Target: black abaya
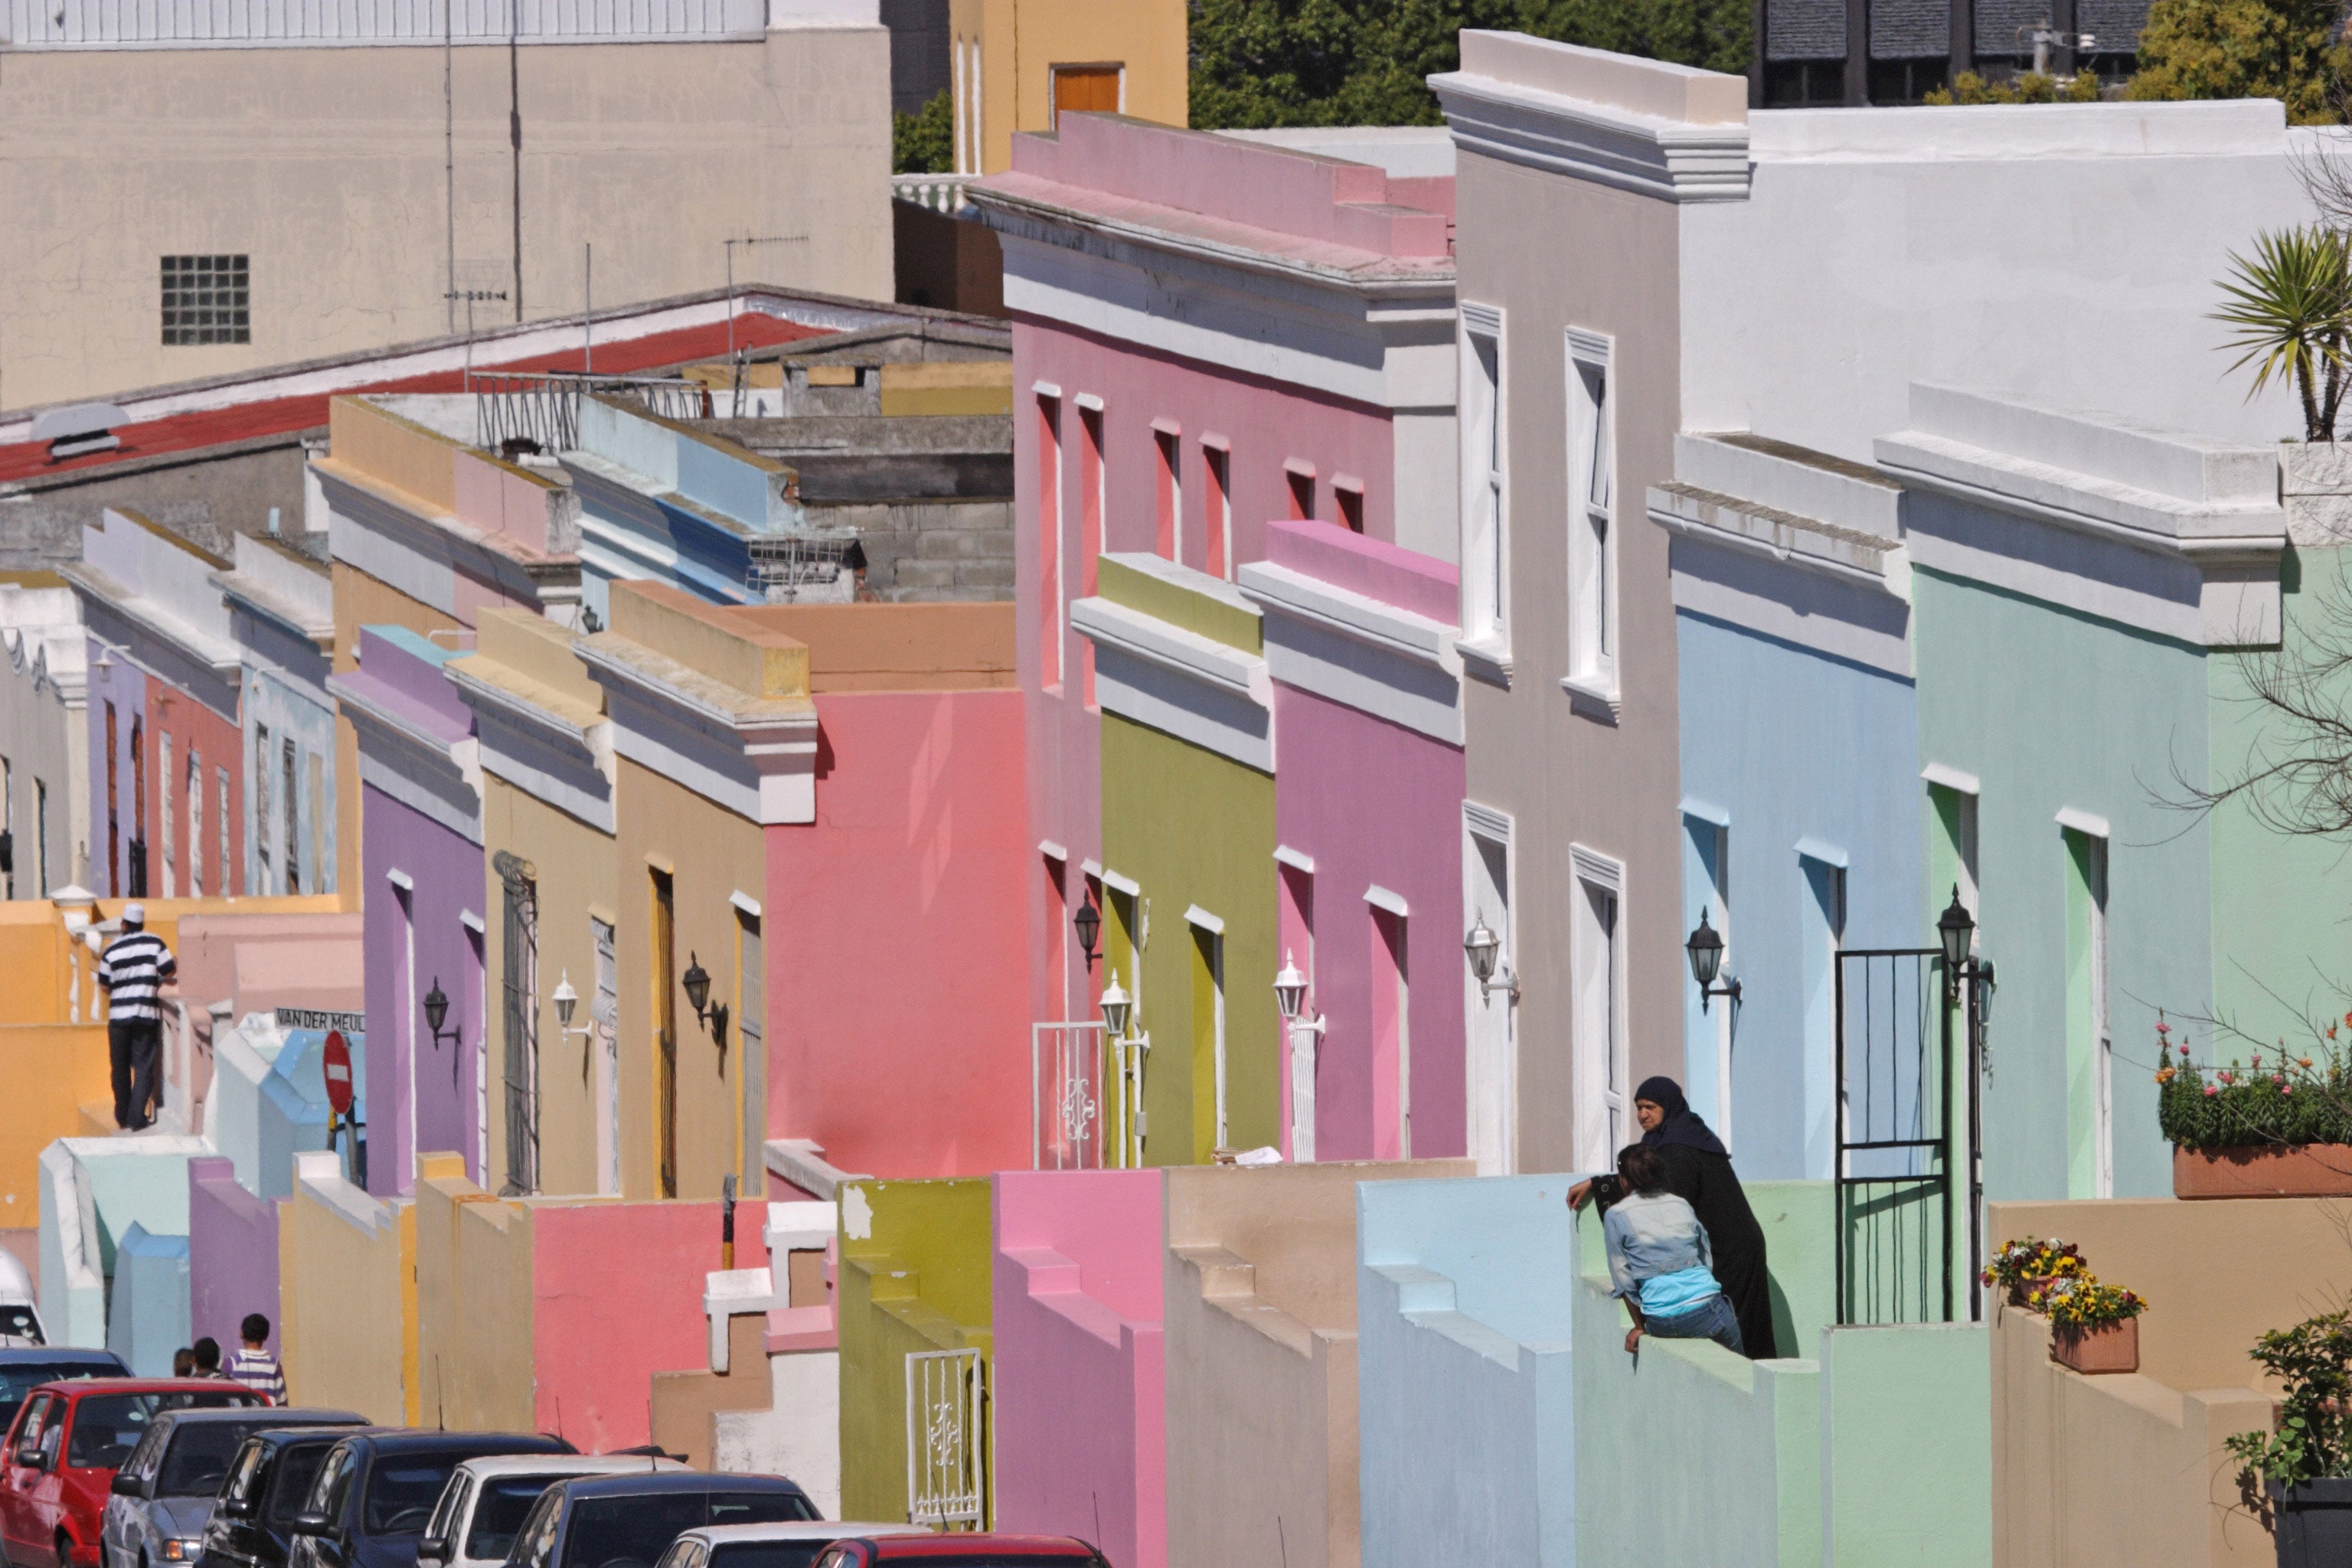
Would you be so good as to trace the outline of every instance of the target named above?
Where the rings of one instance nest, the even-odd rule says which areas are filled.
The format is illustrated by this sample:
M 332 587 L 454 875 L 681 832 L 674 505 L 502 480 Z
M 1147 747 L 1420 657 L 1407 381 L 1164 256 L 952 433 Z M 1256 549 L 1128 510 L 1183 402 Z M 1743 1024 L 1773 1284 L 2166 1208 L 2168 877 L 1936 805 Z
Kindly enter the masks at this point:
M 1777 1356 L 1764 1236 L 1726 1154 L 1706 1152 L 1684 1142 L 1662 1142 L 1655 1147 L 1667 1170 L 1666 1189 L 1688 1202 L 1707 1235 L 1716 1279 L 1738 1317 L 1745 1353 L 1753 1361 Z

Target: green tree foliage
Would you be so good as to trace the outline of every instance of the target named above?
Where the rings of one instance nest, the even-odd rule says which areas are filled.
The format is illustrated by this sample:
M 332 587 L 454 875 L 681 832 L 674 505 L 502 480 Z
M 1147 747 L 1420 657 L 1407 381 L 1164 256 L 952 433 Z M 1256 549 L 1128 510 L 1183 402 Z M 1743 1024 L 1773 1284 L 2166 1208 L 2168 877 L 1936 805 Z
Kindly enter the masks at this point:
M 953 114 L 950 92 L 943 89 L 916 114 L 893 113 L 893 167 L 896 174 L 940 174 L 951 172 L 954 166 Z
M 2099 101 L 2099 83 L 2095 74 L 2084 69 L 2063 83 L 2056 78 L 2026 72 L 2005 81 L 1990 79 L 1975 72 L 1963 72 L 1954 79 L 1949 88 L 1932 89 L 1923 99 L 1929 105 L 1959 105 Z
M 1442 118 L 1424 78 L 1459 66 L 1456 34 L 1465 27 L 1503 29 L 1736 73 L 1747 69 L 1752 14 L 1747 0 L 1191 0 L 1191 118 L 1203 129 L 1365 124 L 1437 124 Z
M 2333 0 L 2154 0 L 2139 38 L 2137 70 L 2126 96 L 2139 100 L 2276 97 L 2284 103 L 2291 123 L 2336 123 L 2342 119 L 2342 93 L 2352 70 L 2352 48 L 2328 39 L 2338 12 Z

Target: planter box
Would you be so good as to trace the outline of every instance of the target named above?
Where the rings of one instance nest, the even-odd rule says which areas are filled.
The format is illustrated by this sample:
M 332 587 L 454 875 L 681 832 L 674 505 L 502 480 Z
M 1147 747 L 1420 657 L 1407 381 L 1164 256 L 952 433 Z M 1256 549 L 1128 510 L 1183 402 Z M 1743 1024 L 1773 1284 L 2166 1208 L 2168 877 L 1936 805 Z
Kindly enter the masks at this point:
M 2238 1148 L 2196 1150 L 2174 1148 L 2174 1191 L 2180 1199 L 2340 1196 L 2352 1195 L 2352 1145 L 2313 1144 L 2309 1145 L 2263 1145 Z
M 2137 1318 L 2090 1330 L 2053 1324 L 2051 1353 L 2052 1359 L 2083 1374 L 2128 1373 L 2137 1372 L 2138 1354 L 2138 1321 Z
M 2323 1568 L 2352 1561 L 2352 1479 L 2329 1479 L 2308 1481 L 2285 1489 L 2273 1484 L 2267 1489 L 2276 1511 L 2275 1529 L 2276 1559 L 2279 1568 Z

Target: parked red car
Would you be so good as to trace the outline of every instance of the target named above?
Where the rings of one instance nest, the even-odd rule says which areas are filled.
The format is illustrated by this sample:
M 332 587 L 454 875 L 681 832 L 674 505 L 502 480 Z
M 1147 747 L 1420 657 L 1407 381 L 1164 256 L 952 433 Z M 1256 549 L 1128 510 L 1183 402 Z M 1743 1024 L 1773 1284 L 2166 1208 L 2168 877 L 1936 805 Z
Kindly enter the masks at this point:
M 156 1380 L 113 1378 L 50 1383 L 29 1392 L 0 1450 L 0 1550 L 5 1550 L 5 1568 L 95 1568 L 100 1560 L 100 1524 L 115 1472 L 131 1455 L 157 1411 L 190 1407 L 254 1406 L 264 1402 L 247 1388 L 220 1379 Z
M 885 1564 L 907 1563 L 909 1568 L 1110 1568 L 1098 1550 L 1075 1538 L 977 1532 L 875 1537 L 837 1541 L 819 1558 L 813 1568 L 877 1568 Z

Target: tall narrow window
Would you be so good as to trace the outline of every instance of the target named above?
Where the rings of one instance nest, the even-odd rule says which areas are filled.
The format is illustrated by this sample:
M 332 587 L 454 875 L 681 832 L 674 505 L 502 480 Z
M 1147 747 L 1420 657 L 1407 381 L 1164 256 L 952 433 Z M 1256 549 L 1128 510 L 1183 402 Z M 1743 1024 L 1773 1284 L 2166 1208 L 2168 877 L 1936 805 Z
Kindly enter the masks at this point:
M 1402 900 L 1376 889 L 1371 893 L 1370 959 L 1370 1015 L 1372 1026 L 1373 1159 L 1411 1159 L 1411 1058 L 1407 955 L 1407 920 Z
M 1293 521 L 1313 520 L 1315 514 L 1316 487 L 1316 471 L 1311 465 L 1294 459 L 1284 466 L 1288 504 L 1288 520 Z
M 654 1024 L 658 1058 L 657 1142 L 660 1196 L 674 1199 L 678 1192 L 677 1145 L 677 1040 L 676 995 L 678 984 L 675 949 L 675 904 L 673 879 L 667 873 L 655 868 L 651 873 L 652 945 L 655 962 L 654 988 Z
M 1836 1080 L 1836 973 L 1844 936 L 1846 868 L 1828 859 L 1800 853 L 1800 868 L 1806 886 L 1798 924 L 1801 932 L 1800 973 L 1804 997 L 1803 1079 L 1806 1176 L 1815 1180 L 1829 1180 L 1835 1167 L 1838 1106 L 1842 1087 Z
M 621 1190 L 620 1156 L 621 1144 L 617 1048 L 618 985 L 614 927 L 608 921 L 592 917 L 590 922 L 595 968 L 590 1016 L 592 1032 L 589 1042 L 593 1057 L 597 1113 L 598 1193 L 617 1196 Z
M 13 900 L 16 896 L 16 880 L 13 858 L 15 850 L 14 784 L 13 763 L 6 757 L 0 757 L 0 832 L 7 835 L 11 854 L 10 866 L 5 876 L 5 896 Z
M 2069 1128 L 2069 1197 L 2106 1197 L 2114 1195 L 2113 1058 L 2108 991 L 2108 842 L 2104 823 L 2068 813 L 2062 816 L 2068 872 L 2067 1048 Z
M 1613 700 L 1617 694 L 1614 507 L 1615 472 L 1609 340 L 1573 329 L 1568 330 L 1569 410 L 1568 447 L 1571 462 L 1570 515 L 1569 522 L 1570 682 L 1587 693 Z
M 399 931 L 399 1013 L 397 1036 L 402 1040 L 405 1100 L 394 1111 L 406 1110 L 405 1125 L 395 1125 L 395 1190 L 405 1194 L 414 1190 L 417 1138 L 416 1119 L 420 1039 L 423 1035 L 422 995 L 417 984 L 413 880 L 395 869 L 388 875 L 396 908 Z M 437 1051 L 440 1041 L 432 1042 Z
M 36 796 L 37 873 L 41 896 L 47 897 L 52 886 L 49 853 L 50 834 L 49 829 L 48 795 L 46 781 L 37 778 L 35 782 Z
M 299 850 L 298 746 L 291 735 L 282 738 L 280 752 L 281 770 L 281 807 L 286 893 L 292 895 L 301 892 L 301 869 Z
M 1335 476 L 1333 482 L 1333 496 L 1340 524 L 1352 532 L 1361 534 L 1364 531 L 1364 489 L 1360 481 L 1351 480 L 1344 476 Z
M 761 918 L 738 906 L 737 912 L 738 942 L 736 1028 L 740 1060 L 741 1135 L 738 1163 L 741 1191 L 749 1197 L 763 1191 L 766 1115 L 766 1061 L 764 1047 L 764 964 Z
M 204 884 L 204 776 L 201 752 L 192 745 L 188 752 L 184 787 L 187 805 L 187 869 L 189 897 L 202 898 Z
M 1507 437 L 1504 384 L 1501 374 L 1502 317 L 1500 310 L 1466 302 L 1461 306 L 1464 331 L 1460 359 L 1463 500 L 1463 625 L 1466 639 L 1498 658 L 1507 656 L 1507 543 L 1506 467 Z
M 159 830 L 162 865 L 160 896 L 167 900 L 176 897 L 178 891 L 175 834 L 173 743 L 171 732 L 167 730 L 158 732 L 158 768 L 160 816 Z
M 107 878 L 109 896 L 121 896 L 121 844 L 117 756 L 118 732 L 115 703 L 109 700 L 104 704 L 104 736 L 105 801 L 107 823 Z
M 534 868 L 502 849 L 495 855 L 493 868 L 500 879 L 502 898 L 501 950 L 505 1180 L 499 1191 L 512 1196 L 538 1191 L 537 1072 L 538 975 L 538 906 Z
M 1152 426 L 1157 461 L 1155 481 L 1155 552 L 1164 559 L 1181 563 L 1183 552 L 1181 452 L 1181 427 L 1170 421 L 1155 420 Z
M 1080 474 L 1080 596 L 1091 597 L 1097 593 L 1097 560 L 1104 548 L 1106 494 L 1103 407 L 1099 400 L 1082 395 L 1079 399 L 1081 431 Z M 1082 700 L 1091 708 L 1095 703 L 1095 657 L 1091 639 L 1082 639 L 1079 649 L 1082 662 Z
M 1210 1163 L 1217 1151 L 1229 1148 L 1223 921 L 1196 908 L 1187 912 L 1193 952 L 1192 998 L 1192 1051 L 1193 1159 L 1198 1163 Z
M 305 753 L 308 786 L 304 796 L 313 891 L 330 892 L 335 889 L 335 871 L 326 851 L 325 833 L 331 806 L 325 793 L 322 754 L 313 752 Z
M 1276 850 L 1278 879 L 1278 923 L 1284 966 L 1296 966 L 1307 982 L 1307 991 L 1299 1010 L 1302 1018 L 1312 1018 L 1318 1012 L 1315 985 L 1314 884 L 1312 862 L 1289 849 Z M 1318 1061 L 1320 1038 L 1313 1030 L 1291 1028 L 1286 1033 L 1289 1158 L 1297 1163 L 1311 1163 L 1318 1157 Z
M 1577 888 L 1571 901 L 1570 957 L 1574 988 L 1572 1016 L 1577 1162 L 1580 1168 L 1600 1170 L 1612 1167 L 1616 1151 L 1628 1141 L 1632 1120 L 1624 995 L 1624 959 L 1621 930 L 1623 869 L 1620 863 L 1577 847 L 1570 847 Z
M 1685 988 L 1685 1074 L 1691 1105 L 1728 1148 L 1732 1146 L 1732 1008 L 1725 997 L 1701 998 L 1696 985 Z M 1737 972 L 1728 908 L 1728 826 L 1686 808 L 1684 813 L 1685 930 L 1695 930 L 1704 918 L 1724 943 L 1717 984 L 1727 984 Z
M 217 830 L 217 858 L 216 861 L 217 896 L 226 897 L 233 894 L 232 822 L 234 808 L 230 774 L 226 767 L 216 767 L 215 775 L 214 817 Z M 248 883 L 247 892 L 254 890 Z
M 132 836 L 130 842 L 130 896 L 136 898 L 148 896 L 147 875 L 148 836 L 146 768 L 143 715 L 132 715 L 130 742 L 132 803 Z
M 1202 443 L 1204 479 L 1203 518 L 1206 539 L 1205 570 L 1211 575 L 1230 581 L 1234 574 L 1230 473 L 1231 455 L 1222 437 L 1204 437 Z
M 1471 972 L 1466 952 L 1464 971 L 1467 1056 L 1465 1086 L 1469 1115 L 1469 1151 L 1481 1174 L 1511 1174 L 1516 1169 L 1516 1099 L 1517 1059 L 1513 1026 L 1514 1001 L 1510 986 L 1481 987 Z M 1512 914 L 1511 816 L 1467 800 L 1464 805 L 1464 905 L 1471 927 L 1484 926 L 1497 935 L 1496 978 L 1517 973 L 1517 958 Z
M 1061 398 L 1041 395 L 1037 400 L 1038 468 L 1037 473 L 1040 680 L 1043 689 L 1057 691 L 1061 683 L 1066 610 L 1062 587 L 1063 512 L 1063 458 L 1060 429 Z
M 270 732 L 267 725 L 257 725 L 250 792 L 252 816 L 247 828 L 249 851 L 255 861 L 247 879 L 247 892 L 266 896 L 280 891 L 273 868 L 272 833 L 274 823 L 271 801 L 271 775 L 273 761 Z

